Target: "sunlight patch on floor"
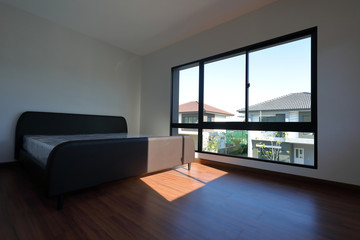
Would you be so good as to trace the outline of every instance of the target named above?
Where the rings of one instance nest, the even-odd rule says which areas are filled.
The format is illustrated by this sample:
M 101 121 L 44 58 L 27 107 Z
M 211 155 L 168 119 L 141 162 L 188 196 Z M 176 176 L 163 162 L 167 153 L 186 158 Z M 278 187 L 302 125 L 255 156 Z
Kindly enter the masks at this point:
M 227 174 L 227 172 L 223 171 L 210 167 L 196 163 L 192 163 L 190 172 L 187 168 L 186 164 L 175 169 L 148 176 L 141 178 L 141 180 L 162 196 L 167 200 L 171 202 L 204 186 L 208 183 L 218 178 Z

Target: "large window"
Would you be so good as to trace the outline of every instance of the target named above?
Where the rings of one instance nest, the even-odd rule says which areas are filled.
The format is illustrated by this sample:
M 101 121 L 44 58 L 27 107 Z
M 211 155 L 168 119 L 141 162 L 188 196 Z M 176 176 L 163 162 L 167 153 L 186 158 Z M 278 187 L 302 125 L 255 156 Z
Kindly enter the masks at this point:
M 316 168 L 317 112 L 316 78 L 317 74 L 317 28 L 312 28 L 203 59 L 172 68 L 172 94 L 171 135 L 193 135 L 197 151 L 201 153 L 214 154 L 300 166 Z

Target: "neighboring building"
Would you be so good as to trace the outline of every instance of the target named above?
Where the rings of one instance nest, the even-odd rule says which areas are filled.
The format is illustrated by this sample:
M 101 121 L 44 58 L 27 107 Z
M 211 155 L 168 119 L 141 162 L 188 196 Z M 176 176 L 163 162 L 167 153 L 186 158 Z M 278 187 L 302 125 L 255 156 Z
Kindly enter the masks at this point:
M 314 133 L 290 132 L 258 131 L 221 130 L 203 130 L 203 151 L 215 152 L 228 155 L 245 156 L 273 161 L 287 162 L 313 166 L 314 162 Z M 305 92 L 289 94 L 253 105 L 249 106 L 248 118 L 250 122 L 311 122 L 311 94 Z M 183 123 L 198 123 L 198 102 L 193 101 L 179 106 L 179 120 Z M 205 104 L 204 109 L 204 121 L 214 122 L 215 121 L 230 121 L 234 114 L 225 111 Z M 192 129 L 180 128 L 178 134 L 181 135 L 189 135 L 193 136 L 197 148 L 198 133 L 196 129 Z M 238 112 L 244 115 L 246 110 L 241 108 Z
M 271 160 L 288 162 L 309 165 L 313 165 L 314 147 L 314 137 L 312 133 L 287 132 L 288 133 L 276 132 L 249 131 L 248 136 L 248 153 L 249 157 L 261 158 Z M 293 93 L 253 105 L 249 107 L 248 117 L 250 122 L 311 122 L 311 94 L 306 92 L 302 92 L 300 93 Z M 245 109 L 239 109 L 238 113 L 245 113 Z
M 197 101 L 193 101 L 191 102 L 190 102 L 179 105 L 179 123 L 197 123 L 198 121 L 198 113 L 199 105 Z M 205 104 L 204 105 L 204 121 L 207 122 L 222 121 L 226 121 L 227 117 L 234 116 L 234 114 L 228 112 L 218 108 Z
M 179 123 L 198 123 L 198 116 L 199 102 L 195 101 L 190 102 L 179 105 Z M 218 108 L 205 104 L 204 105 L 204 121 L 208 122 L 221 121 L 226 121 L 228 117 L 234 116 L 234 114 L 228 112 Z M 191 129 L 181 128 L 178 132 L 179 135 L 190 135 L 194 138 L 195 148 L 198 149 L 198 133 L 197 129 Z M 204 139 L 208 139 L 209 131 L 212 132 L 212 130 L 204 131 Z
M 266 101 L 253 105 L 249 106 L 249 110 L 248 115 L 251 122 L 311 122 L 311 94 L 306 92 L 301 92 L 299 93 L 294 93 L 283 96 Z M 245 109 L 241 109 L 237 112 L 245 114 Z

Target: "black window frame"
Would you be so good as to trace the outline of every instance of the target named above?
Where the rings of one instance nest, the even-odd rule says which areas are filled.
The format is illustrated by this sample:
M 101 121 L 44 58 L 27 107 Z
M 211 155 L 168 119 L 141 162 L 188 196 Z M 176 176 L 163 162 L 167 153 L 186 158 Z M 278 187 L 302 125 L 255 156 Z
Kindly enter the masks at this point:
M 308 29 L 303 30 L 240 48 L 212 56 L 173 67 L 171 70 L 172 77 L 171 84 L 171 105 L 170 128 L 170 135 L 172 135 L 174 129 L 185 128 L 198 129 L 198 153 L 212 154 L 234 158 L 239 158 L 265 162 L 270 163 L 282 164 L 316 169 L 318 168 L 317 139 L 318 132 L 317 119 L 317 27 L 313 27 Z M 311 122 L 249 122 L 248 116 L 249 108 L 249 87 L 251 87 L 249 83 L 249 54 L 254 51 L 298 40 L 311 37 Z M 241 157 L 203 151 L 202 132 L 206 129 L 214 129 L 237 130 L 249 131 L 253 130 L 262 131 L 300 132 L 309 132 L 314 133 L 314 166 L 291 163 L 272 161 L 250 157 Z M 246 67 L 245 109 L 245 122 L 204 122 L 204 66 L 207 62 L 219 60 L 238 54 L 246 54 L 245 69 Z M 174 77 L 177 71 L 194 66 L 199 66 L 199 96 L 198 123 L 194 124 L 176 123 L 173 122 L 173 103 Z

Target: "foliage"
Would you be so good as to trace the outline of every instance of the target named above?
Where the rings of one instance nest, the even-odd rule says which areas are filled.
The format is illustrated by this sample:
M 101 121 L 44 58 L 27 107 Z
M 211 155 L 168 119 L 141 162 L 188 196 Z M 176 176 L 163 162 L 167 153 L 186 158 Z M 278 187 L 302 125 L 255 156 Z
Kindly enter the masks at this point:
M 226 135 L 227 141 L 230 142 L 231 145 L 234 146 L 232 149 L 228 150 L 227 154 L 232 155 L 236 155 L 247 156 L 248 147 L 247 140 L 247 131 L 246 133 L 243 131 L 230 131 L 226 133 Z
M 220 147 L 221 140 L 224 140 L 224 136 L 222 135 L 213 134 L 208 137 L 207 145 L 205 149 L 205 151 L 211 152 L 215 152 L 217 153 Z
M 281 146 L 281 145 L 285 140 L 286 142 L 287 134 L 286 132 L 279 132 L 277 131 L 272 134 L 267 136 L 265 136 L 265 140 L 270 143 L 266 143 L 271 147 L 266 147 L 265 143 L 264 142 L 260 142 L 257 146 L 261 150 L 258 150 L 258 153 L 261 153 L 263 157 L 264 158 L 268 160 L 279 161 L 280 161 L 280 154 L 282 153 Z M 288 154 L 291 152 L 287 151 L 285 152 Z
M 247 131 L 240 131 L 236 130 L 234 131 L 227 131 L 226 134 L 226 143 L 228 143 L 237 146 L 235 145 L 243 144 L 247 144 L 248 138 L 248 136 Z
M 215 152 L 217 153 L 223 151 L 224 154 L 236 155 L 240 155 L 247 156 L 248 147 L 247 142 L 247 135 L 246 133 L 245 135 L 243 131 L 228 131 L 225 133 L 211 132 L 208 138 L 207 139 L 207 144 L 205 148 L 205 151 L 211 152 Z M 222 145 L 225 145 L 224 148 L 221 149 Z
M 243 156 L 247 156 L 248 146 L 247 144 L 242 144 L 244 145 L 238 145 L 236 146 L 232 149 L 228 151 L 228 154 L 231 155 Z

